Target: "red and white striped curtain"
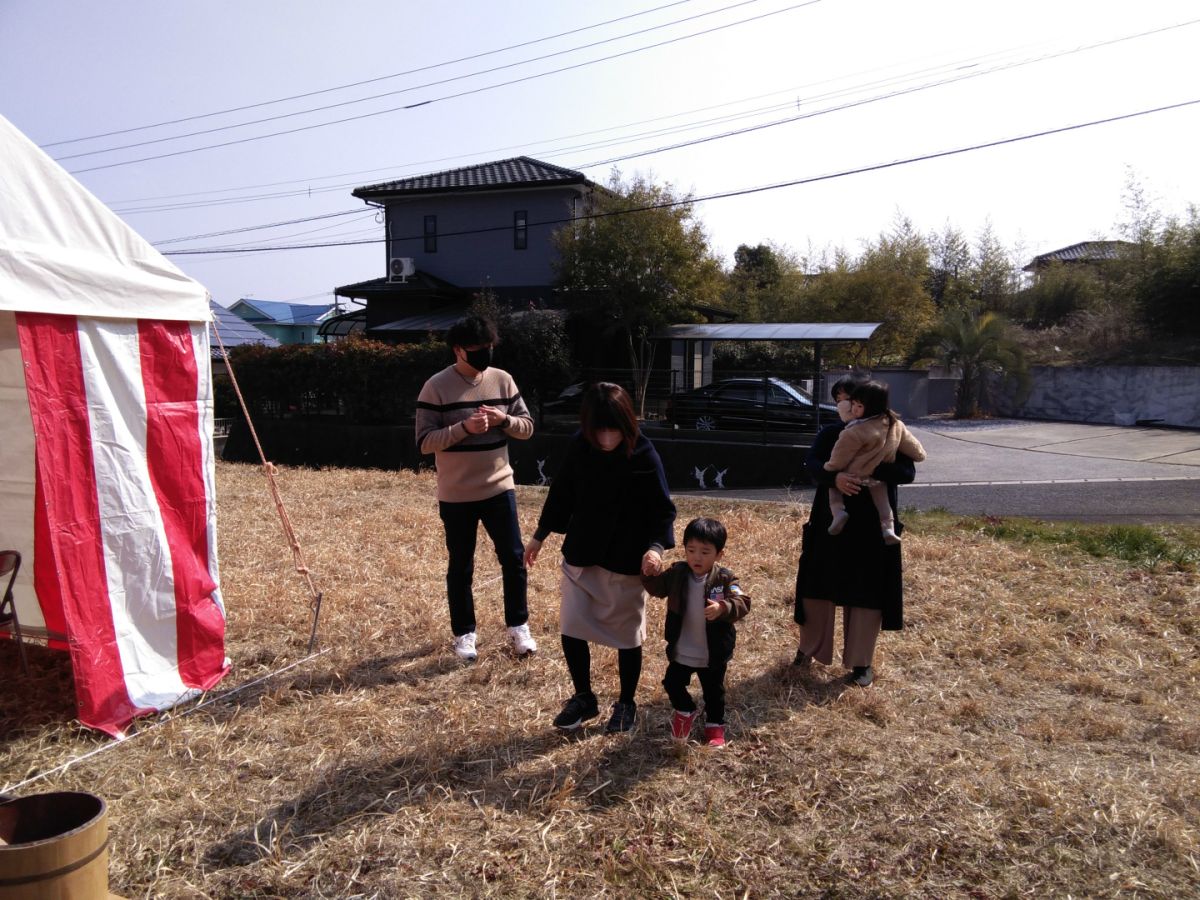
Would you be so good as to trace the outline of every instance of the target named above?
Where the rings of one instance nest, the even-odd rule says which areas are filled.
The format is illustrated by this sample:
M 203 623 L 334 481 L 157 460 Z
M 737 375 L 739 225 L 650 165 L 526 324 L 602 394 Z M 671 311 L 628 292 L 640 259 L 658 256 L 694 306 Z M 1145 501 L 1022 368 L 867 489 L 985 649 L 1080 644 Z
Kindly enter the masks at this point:
M 215 685 L 229 668 L 224 652 L 225 611 L 218 586 L 209 344 L 204 322 L 100 319 L 18 312 L 16 323 L 35 438 L 36 486 L 34 534 L 34 585 L 48 628 L 68 634 L 81 722 L 118 737 L 136 716 L 171 706 Z

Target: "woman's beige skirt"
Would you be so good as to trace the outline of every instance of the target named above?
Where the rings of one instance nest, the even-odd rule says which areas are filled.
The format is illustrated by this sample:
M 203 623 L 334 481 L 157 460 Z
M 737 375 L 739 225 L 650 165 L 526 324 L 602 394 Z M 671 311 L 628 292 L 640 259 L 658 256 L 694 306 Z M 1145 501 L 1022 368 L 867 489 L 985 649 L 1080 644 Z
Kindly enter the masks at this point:
M 620 649 L 642 646 L 645 634 L 645 594 L 639 576 L 617 574 L 598 566 L 579 567 L 569 565 L 564 560 L 562 567 L 560 621 L 560 631 L 564 635 Z

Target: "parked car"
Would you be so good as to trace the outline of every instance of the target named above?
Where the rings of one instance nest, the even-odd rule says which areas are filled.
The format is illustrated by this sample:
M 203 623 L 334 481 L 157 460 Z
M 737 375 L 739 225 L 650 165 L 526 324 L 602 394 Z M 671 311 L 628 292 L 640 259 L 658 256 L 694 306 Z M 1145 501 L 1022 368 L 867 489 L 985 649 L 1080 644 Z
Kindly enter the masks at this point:
M 680 427 L 701 430 L 727 429 L 738 430 L 812 430 L 816 424 L 814 404 L 810 393 L 779 378 L 738 377 L 720 380 L 689 391 L 675 394 L 667 401 L 667 419 Z M 822 423 L 833 422 L 837 416 L 836 406 L 824 402 L 820 406 Z
M 578 382 L 567 386 L 553 399 L 546 401 L 543 405 L 543 409 L 546 414 L 568 414 L 578 416 L 581 407 L 582 397 L 587 387 L 586 383 Z

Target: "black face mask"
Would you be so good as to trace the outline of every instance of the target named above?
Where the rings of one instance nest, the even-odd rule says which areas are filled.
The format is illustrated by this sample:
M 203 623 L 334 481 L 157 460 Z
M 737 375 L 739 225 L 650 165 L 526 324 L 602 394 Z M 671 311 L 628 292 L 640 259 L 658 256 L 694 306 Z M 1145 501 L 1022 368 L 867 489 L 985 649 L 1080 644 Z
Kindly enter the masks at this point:
M 493 356 L 493 349 L 490 345 L 473 350 L 464 350 L 465 362 L 478 372 L 482 372 L 488 368 L 491 364 Z

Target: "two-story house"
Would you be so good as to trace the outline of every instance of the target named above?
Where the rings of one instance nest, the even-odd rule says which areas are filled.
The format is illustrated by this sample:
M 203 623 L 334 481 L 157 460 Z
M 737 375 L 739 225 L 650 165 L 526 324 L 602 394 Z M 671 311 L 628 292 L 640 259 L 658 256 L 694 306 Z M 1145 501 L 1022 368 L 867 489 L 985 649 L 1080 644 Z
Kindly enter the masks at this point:
M 605 189 L 588 180 L 582 173 L 523 156 L 357 188 L 352 195 L 383 210 L 386 230 L 382 263 L 386 276 L 335 288 L 335 295 L 366 303 L 365 308 L 330 320 L 322 331 L 328 335 L 360 330 L 373 337 L 394 342 L 418 341 L 431 332 L 441 332 L 465 313 L 473 295 L 486 290 L 509 305 L 555 306 L 555 249 L 551 238 L 555 231 L 583 213 L 589 193 Z

